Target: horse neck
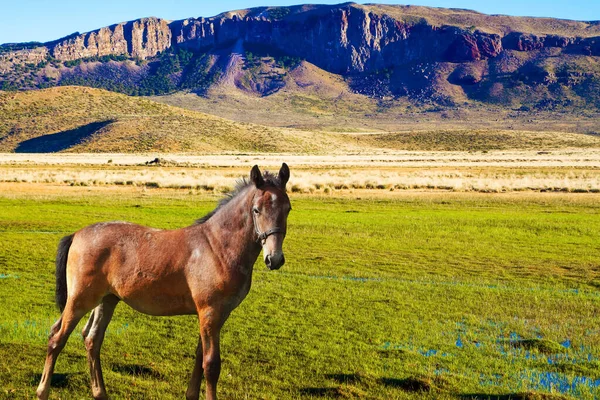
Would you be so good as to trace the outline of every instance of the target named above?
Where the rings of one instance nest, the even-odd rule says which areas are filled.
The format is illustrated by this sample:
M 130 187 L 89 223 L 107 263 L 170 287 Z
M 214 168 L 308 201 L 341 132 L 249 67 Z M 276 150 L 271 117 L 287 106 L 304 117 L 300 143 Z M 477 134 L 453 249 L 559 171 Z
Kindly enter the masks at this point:
M 205 229 L 211 237 L 211 246 L 217 251 L 224 255 L 223 259 L 229 266 L 252 268 L 261 251 L 261 247 L 256 241 L 254 224 L 251 213 L 252 207 L 252 202 L 255 190 L 252 185 L 238 194 L 220 209 L 210 218 L 203 224 Z

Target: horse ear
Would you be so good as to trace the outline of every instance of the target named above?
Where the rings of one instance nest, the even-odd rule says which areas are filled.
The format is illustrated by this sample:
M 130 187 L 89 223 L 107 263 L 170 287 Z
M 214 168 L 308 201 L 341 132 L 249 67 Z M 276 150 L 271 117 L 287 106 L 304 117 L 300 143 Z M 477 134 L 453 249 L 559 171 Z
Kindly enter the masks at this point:
M 283 188 L 285 188 L 290 176 L 290 171 L 288 165 L 285 163 L 283 163 L 278 175 L 280 181 Z
M 264 180 L 261 172 L 258 166 L 256 164 L 252 169 L 250 174 L 250 178 L 251 182 L 253 182 L 256 187 L 259 188 L 264 185 Z

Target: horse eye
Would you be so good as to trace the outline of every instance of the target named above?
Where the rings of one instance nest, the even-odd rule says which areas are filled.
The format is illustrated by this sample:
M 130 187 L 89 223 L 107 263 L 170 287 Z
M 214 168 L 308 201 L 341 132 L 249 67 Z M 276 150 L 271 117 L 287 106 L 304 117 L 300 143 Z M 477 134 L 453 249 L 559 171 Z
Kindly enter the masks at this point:
M 259 212 L 258 208 L 254 207 L 253 210 L 254 213 L 256 214 L 260 213 Z

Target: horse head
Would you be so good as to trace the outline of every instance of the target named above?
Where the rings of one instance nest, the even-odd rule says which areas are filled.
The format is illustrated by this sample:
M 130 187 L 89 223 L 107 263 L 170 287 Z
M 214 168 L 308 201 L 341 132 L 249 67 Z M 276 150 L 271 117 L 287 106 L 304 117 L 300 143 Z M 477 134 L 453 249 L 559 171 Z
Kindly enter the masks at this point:
M 290 174 L 287 164 L 283 163 L 277 176 L 266 173 L 263 177 L 257 165 L 251 169 L 250 179 L 256 188 L 252 203 L 252 214 L 257 240 L 262 247 L 264 260 L 267 267 L 272 270 L 278 269 L 284 264 L 285 259 L 282 247 L 287 228 L 287 220 L 291 207 L 290 200 L 286 193 L 286 187 Z

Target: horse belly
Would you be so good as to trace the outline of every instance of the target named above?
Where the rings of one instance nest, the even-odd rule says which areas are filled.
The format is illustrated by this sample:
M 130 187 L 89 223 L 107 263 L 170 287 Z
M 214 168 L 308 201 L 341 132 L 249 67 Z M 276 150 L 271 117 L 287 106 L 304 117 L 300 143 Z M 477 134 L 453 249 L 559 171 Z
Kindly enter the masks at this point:
M 162 274 L 141 270 L 136 270 L 133 274 L 129 274 L 125 279 L 113 283 L 113 287 L 115 294 L 131 307 L 140 312 L 151 315 L 162 316 L 189 314 L 196 314 L 196 308 L 183 273 Z
M 183 296 L 169 296 L 160 295 L 156 296 L 139 296 L 123 298 L 123 301 L 135 310 L 145 314 L 156 316 L 164 316 L 187 315 L 196 314 L 196 310 L 193 304 L 189 304 L 188 299 Z

